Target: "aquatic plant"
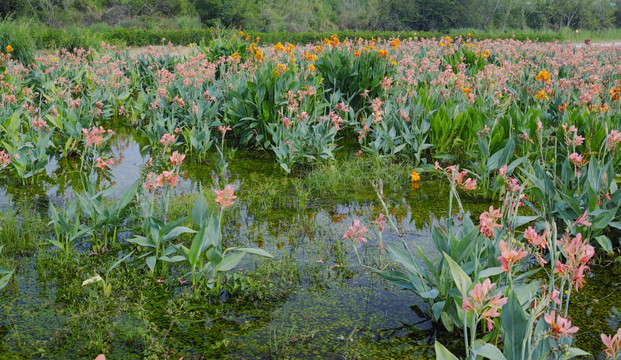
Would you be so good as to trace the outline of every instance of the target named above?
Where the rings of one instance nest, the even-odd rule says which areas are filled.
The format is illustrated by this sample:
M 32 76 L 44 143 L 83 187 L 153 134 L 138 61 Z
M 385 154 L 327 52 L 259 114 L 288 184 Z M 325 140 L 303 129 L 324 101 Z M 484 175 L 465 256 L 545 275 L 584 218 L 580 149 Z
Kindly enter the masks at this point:
M 571 326 L 571 322 L 554 311 L 567 315 L 572 287 L 578 292 L 585 280 L 585 272 L 589 269 L 587 265 L 595 253 L 594 248 L 582 236 L 577 226 L 591 226 L 581 221 L 568 228 L 563 236 L 558 235 L 555 220 L 539 222 L 545 228 L 541 236 L 530 226 L 520 237 L 517 228 L 541 218 L 537 216 L 518 216 L 518 209 L 524 200 L 523 187 L 518 180 L 507 175 L 503 167 L 501 172 L 505 185 L 501 209 L 491 209 L 481 214 L 478 229 L 464 214 L 461 232 L 455 232 L 450 216 L 446 224 L 435 226 L 433 232 L 433 242 L 440 256 L 434 260 L 428 258 L 416 244 L 417 254 L 423 261 L 423 266 L 419 265 L 405 240 L 400 246 L 386 245 L 388 257 L 404 266 L 405 272 L 377 269 L 377 273 L 399 287 L 412 291 L 425 300 L 427 306 L 422 307 L 433 320 L 441 322 L 450 331 L 458 327 L 463 331 L 466 356 L 518 359 L 564 354 L 572 357 L 587 354 L 579 349 L 570 348 L 572 336 L 579 328 Z M 458 192 L 454 191 L 458 183 L 463 183 L 464 173 L 458 173 L 456 166 L 441 170 L 448 173 L 452 186 L 451 196 L 460 204 Z M 528 256 L 536 258 L 540 266 L 533 269 L 523 269 L 522 260 Z M 543 284 L 533 275 L 548 264 L 550 269 L 546 270 L 547 280 Z M 436 349 L 438 359 L 455 358 L 439 344 Z M 478 324 L 484 319 L 488 333 L 479 340 L 477 334 Z M 486 341 L 502 335 L 503 351 Z M 390 214 L 380 185 L 376 193 L 386 212 Z M 491 292 L 496 284 L 502 284 L 499 292 Z M 400 230 L 389 220 L 395 232 Z M 547 255 L 542 253 L 542 249 L 550 250 Z M 576 234 L 572 240 L 570 233 Z
M 2 290 L 8 283 L 10 279 L 13 274 L 14 270 L 1 266 L 0 267 L 0 290 Z M 0 246 L 0 255 L 4 246 L 4 245 Z
M 93 228 L 82 223 L 82 215 L 79 206 L 79 201 L 76 197 L 69 205 L 66 209 L 59 210 L 52 204 L 50 204 L 50 221 L 48 225 L 53 225 L 55 235 L 55 239 L 48 239 L 49 243 L 64 251 L 67 254 L 71 252 L 76 241 L 92 234 Z
M 182 244 L 174 245 L 177 251 L 190 266 L 191 272 L 192 285 L 196 286 L 201 281 L 216 294 L 220 293 L 221 279 L 221 274 L 230 271 L 235 268 L 247 253 L 269 258 L 274 257 L 264 250 L 257 248 L 244 248 L 234 247 L 224 248 L 222 241 L 222 231 L 221 226 L 224 209 L 232 205 L 235 198 L 232 187 L 228 184 L 224 190 L 216 190 L 217 197 L 215 201 L 219 206 L 219 214 L 211 212 L 207 203 L 202 194 L 198 196 L 193 208 L 192 215 L 194 221 L 199 227 L 189 249 Z
M 110 296 L 112 291 L 112 284 L 109 282 L 108 277 L 109 272 L 128 259 L 133 253 L 133 251 L 128 254 L 116 262 L 107 269 L 103 278 L 97 273 L 92 277 L 83 281 L 81 286 L 86 286 L 90 284 L 95 283 L 101 282 L 103 294 L 106 298 Z

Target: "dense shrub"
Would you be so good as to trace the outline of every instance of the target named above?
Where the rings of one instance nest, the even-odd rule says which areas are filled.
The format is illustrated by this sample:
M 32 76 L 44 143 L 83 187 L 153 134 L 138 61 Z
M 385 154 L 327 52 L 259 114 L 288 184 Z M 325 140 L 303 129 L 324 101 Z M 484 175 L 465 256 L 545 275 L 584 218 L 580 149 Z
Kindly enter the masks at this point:
M 5 52 L 8 45 L 13 49 L 11 53 L 13 58 L 25 63 L 29 63 L 33 60 L 36 47 L 35 39 L 30 35 L 33 28 L 39 28 L 32 22 L 21 19 L 19 20 L 7 19 L 0 22 L 0 52 Z

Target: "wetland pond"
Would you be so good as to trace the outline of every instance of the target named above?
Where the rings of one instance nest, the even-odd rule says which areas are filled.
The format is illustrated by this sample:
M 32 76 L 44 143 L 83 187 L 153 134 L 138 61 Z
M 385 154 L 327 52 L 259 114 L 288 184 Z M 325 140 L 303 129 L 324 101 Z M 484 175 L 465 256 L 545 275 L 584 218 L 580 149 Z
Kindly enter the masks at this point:
M 370 225 L 382 210 L 373 190 L 338 183 L 339 192 L 310 192 L 275 168 L 273 160 L 248 152 L 239 151 L 229 162 L 225 183 L 233 184 L 240 196 L 233 211 L 228 212 L 224 227 L 226 245 L 260 247 L 275 255 L 274 261 L 246 257 L 237 274 L 248 273 L 248 277 L 239 281 L 240 290 L 252 295 L 241 297 L 223 295 L 218 301 L 193 293 L 181 269 L 171 265 L 166 278 L 153 278 L 144 268 L 144 261 L 132 259 L 109 273 L 112 296 L 103 298 L 99 287 L 83 287 L 81 282 L 97 273 L 103 275 L 109 265 L 134 249 L 123 240 L 117 254 L 92 255 L 88 241 L 79 244 L 73 257 L 63 256 L 45 243 L 52 234 L 47 226 L 49 205 L 66 206 L 79 182 L 75 164 L 53 159 L 48 166 L 46 180 L 33 187 L 18 187 L 6 178 L 1 180 L 0 199 L 2 238 L 7 241 L 2 258 L 3 263 L 17 269 L 12 280 L 0 295 L 0 359 L 92 359 L 101 351 L 110 359 L 172 358 L 199 359 L 406 359 L 435 358 L 433 344 L 436 336 L 453 351 L 460 352 L 460 334 L 448 334 L 425 319 L 416 306 L 421 301 L 413 293 L 401 290 L 365 269 L 358 261 L 351 242 L 342 237 L 354 218 Z M 448 214 L 448 185 L 441 181 L 424 181 L 413 186 L 405 179 L 386 179 L 386 194 L 394 216 L 406 235 L 404 241 L 418 244 L 428 256 L 434 256 L 435 249 L 431 241 L 431 226 Z M 575 297 L 570 312 L 573 322 L 582 329 L 577 336 L 578 346 L 594 354 L 600 352 L 599 331 L 611 332 L 618 328 L 621 314 L 621 269 L 617 266 L 594 266 L 584 289 Z M 115 187 L 117 196 L 140 177 L 140 172 L 149 157 L 132 135 L 126 133 L 114 138 L 113 150 L 115 163 L 111 168 L 109 180 Z M 199 188 L 206 192 L 218 177 L 214 165 L 186 165 L 181 170 L 184 175 L 171 206 L 171 213 L 190 211 Z M 381 266 L 389 261 L 375 239 L 377 230 L 371 229 L 368 242 L 359 248 L 362 264 Z M 464 198 L 464 206 L 473 218 L 490 206 L 485 200 Z M 386 228 L 383 243 L 400 242 L 400 238 Z

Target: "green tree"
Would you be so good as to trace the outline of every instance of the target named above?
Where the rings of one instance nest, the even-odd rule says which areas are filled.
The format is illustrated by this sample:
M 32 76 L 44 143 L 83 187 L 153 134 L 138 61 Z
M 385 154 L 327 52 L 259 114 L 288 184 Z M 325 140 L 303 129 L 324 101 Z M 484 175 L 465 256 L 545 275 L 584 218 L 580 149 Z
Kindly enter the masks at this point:
M 238 21 L 241 20 L 239 15 L 244 6 L 244 1 L 228 0 L 194 0 L 193 3 L 202 23 L 212 26 L 217 25 L 231 26 L 238 25 Z

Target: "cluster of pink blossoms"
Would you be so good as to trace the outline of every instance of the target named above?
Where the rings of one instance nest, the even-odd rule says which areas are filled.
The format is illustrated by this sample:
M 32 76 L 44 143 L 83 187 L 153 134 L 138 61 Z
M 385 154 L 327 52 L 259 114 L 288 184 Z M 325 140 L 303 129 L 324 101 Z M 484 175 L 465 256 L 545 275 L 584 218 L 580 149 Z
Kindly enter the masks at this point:
M 161 144 L 165 146 L 171 145 L 174 144 L 175 140 L 175 136 L 167 133 L 163 135 L 159 142 Z
M 529 244 L 535 248 L 533 255 L 535 255 L 539 263 L 543 266 L 548 263 L 547 262 L 542 255 L 542 251 L 547 247 L 549 242 L 548 239 L 549 233 L 545 229 L 541 235 L 538 234 L 535 229 L 529 226 L 524 232 L 523 237 L 527 240 Z
M 524 188 L 522 185 L 520 185 L 517 179 L 508 175 L 507 174 L 508 167 L 506 164 L 500 168 L 498 172 L 503 177 L 504 181 L 504 185 L 506 192 L 505 196 L 502 199 L 503 202 L 510 211 L 517 211 L 517 208 L 522 206 L 525 204 L 521 201 L 525 198 L 525 194 L 522 192 Z
M 455 185 L 465 191 L 471 191 L 476 189 L 477 184 L 477 180 L 470 178 L 464 179 L 468 173 L 467 171 L 463 171 L 459 172 L 457 165 L 448 166 L 444 169 L 440 166 L 438 161 L 435 162 L 435 170 L 444 170 L 449 178 L 449 180 L 454 181 Z
M 350 226 L 343 236 L 343 239 L 349 238 L 355 242 L 359 245 L 364 242 L 365 244 L 368 240 L 362 236 L 369 231 L 363 224 L 362 226 L 358 219 L 354 219 L 352 226 Z
M 218 126 L 218 131 L 223 135 L 221 136 L 225 136 L 226 132 L 227 132 L 233 129 L 228 125 L 226 126 L 223 125 L 219 125 L 221 126 Z
M 38 131 L 42 128 L 47 128 L 47 124 L 42 118 L 37 116 L 38 117 L 34 117 L 30 125 Z
M 496 293 L 495 295 L 491 296 L 490 292 L 494 287 L 496 283 L 492 283 L 488 277 L 482 284 L 479 283 L 475 285 L 473 289 L 469 291 L 470 297 L 463 298 L 462 309 L 468 313 L 471 309 L 482 318 L 480 319 L 485 319 L 488 331 L 491 331 L 493 327 L 493 318 L 497 317 L 500 315 L 498 311 L 499 308 L 507 303 L 507 298 L 502 296 L 500 292 Z
M 545 231 L 540 235 L 537 234 L 536 230 L 531 227 L 528 227 L 524 232 L 523 236 L 529 243 L 530 244 L 540 249 L 544 249 L 547 247 L 548 243 L 546 233 Z
M 169 158 L 170 161 L 172 165 L 177 165 L 181 166 L 186 156 L 185 154 L 179 154 L 179 152 L 178 151 L 174 151 L 172 155 Z
M 578 167 L 579 167 L 585 164 L 585 161 L 583 155 L 581 155 L 575 152 L 574 152 L 570 154 L 569 159 L 572 163 Z
M 96 160 L 96 167 L 103 170 L 107 169 L 109 167 L 114 164 L 114 160 L 111 158 L 106 161 L 102 161 L 104 160 L 100 157 L 99 156 Z
M 163 171 L 162 173 L 157 175 L 153 172 L 150 172 L 147 176 L 147 181 L 144 186 L 147 191 L 152 192 L 157 189 L 165 186 L 172 187 L 176 187 L 179 182 L 179 176 L 173 171 Z
M 479 230 L 485 237 L 489 238 L 493 238 L 495 229 L 504 227 L 503 225 L 498 223 L 498 220 L 502 218 L 502 215 L 500 209 L 494 209 L 493 206 L 490 206 L 489 210 L 482 213 L 479 218 L 480 223 L 479 226 Z
M 383 232 L 385 228 L 386 222 L 386 218 L 384 214 L 382 213 L 380 213 L 378 217 L 373 223 L 378 226 L 378 230 L 381 232 Z
M 7 167 L 10 163 L 11 163 L 12 159 L 11 155 L 7 153 L 3 150 L 1 150 L 0 153 L 0 169 Z
M 589 243 L 587 238 L 583 240 L 582 236 L 579 232 L 572 240 L 568 234 L 566 234 L 561 238 L 560 245 L 563 253 L 566 259 L 566 263 L 564 264 L 559 260 L 557 260 L 554 273 L 566 278 L 571 281 L 577 292 L 585 284 L 585 272 L 589 270 L 588 262 L 595 254 L 595 249 Z
M 555 318 L 555 312 L 553 311 L 550 313 L 544 315 L 544 319 L 546 323 L 550 326 L 552 335 L 553 338 L 566 337 L 570 336 L 575 333 L 580 329 L 572 325 L 571 321 L 558 315 L 557 314 Z
M 565 132 L 565 141 L 568 146 L 570 145 L 577 146 L 582 145 L 585 139 L 583 136 L 578 135 L 578 131 L 576 127 L 573 125 L 571 125 L 568 130 L 568 124 L 564 123 L 566 124 L 562 124 L 562 126 Z
M 96 127 L 95 126 L 90 129 L 83 128 L 82 130 L 86 143 L 87 147 L 95 146 L 96 147 L 102 144 L 105 139 L 103 135 L 107 133 L 109 135 L 114 135 L 114 130 L 105 130 L 102 126 Z
M 611 131 L 607 138 L 607 148 L 610 149 L 616 149 L 617 145 L 619 145 L 620 142 L 621 144 L 621 132 L 620 132 L 616 130 L 611 130 Z
M 497 257 L 501 264 L 501 270 L 507 273 L 509 273 L 513 264 L 517 264 L 524 258 L 528 255 L 527 251 L 517 248 L 513 249 L 509 249 L 507 244 L 504 240 L 500 240 L 499 245 L 501 252 L 501 256 Z
M 234 194 L 234 188 L 230 185 L 226 185 L 224 189 L 225 190 L 214 190 L 217 196 L 215 200 L 216 203 L 219 204 L 220 208 L 223 209 L 234 204 L 233 200 L 237 198 Z

